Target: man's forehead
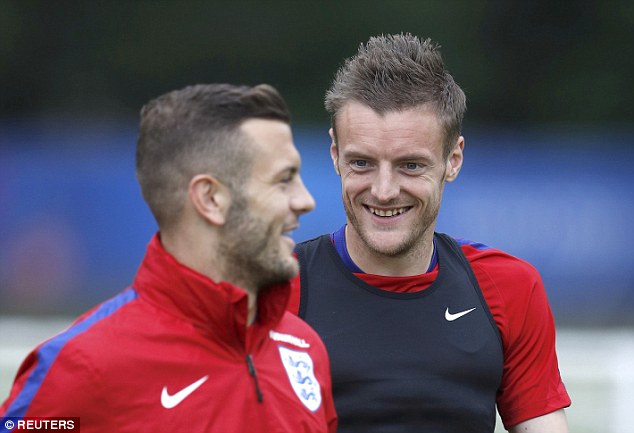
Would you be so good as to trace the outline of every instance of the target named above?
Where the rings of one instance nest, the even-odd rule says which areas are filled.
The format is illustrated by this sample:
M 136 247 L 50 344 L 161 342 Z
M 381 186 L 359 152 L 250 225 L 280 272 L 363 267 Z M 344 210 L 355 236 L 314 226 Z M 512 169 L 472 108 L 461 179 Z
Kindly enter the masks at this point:
M 347 106 L 343 116 L 337 120 L 335 139 L 338 151 L 345 157 L 371 157 L 380 155 L 384 158 L 397 160 L 408 159 L 427 159 L 442 153 L 444 138 L 444 130 L 435 113 L 426 107 L 417 107 L 401 111 L 397 110 L 384 113 L 378 113 L 366 105 L 356 102 L 352 102 Z
M 434 112 L 426 107 L 417 107 L 404 110 L 395 110 L 379 113 L 366 105 L 358 103 L 349 103 L 336 121 L 336 133 L 340 135 L 345 133 L 359 135 L 368 134 L 388 134 L 394 137 L 399 135 L 418 134 L 424 133 L 425 135 L 442 133 L 443 129 L 440 120 Z
M 402 109 L 397 109 L 381 112 L 377 111 L 365 104 L 355 101 L 350 101 L 344 105 L 342 109 L 333 121 L 333 131 L 337 137 L 346 132 L 350 129 L 354 132 L 360 132 L 358 128 L 365 128 L 382 129 L 393 132 L 401 130 L 413 129 L 422 130 L 420 129 L 431 130 L 440 132 L 443 130 L 441 120 L 433 110 L 425 105 Z

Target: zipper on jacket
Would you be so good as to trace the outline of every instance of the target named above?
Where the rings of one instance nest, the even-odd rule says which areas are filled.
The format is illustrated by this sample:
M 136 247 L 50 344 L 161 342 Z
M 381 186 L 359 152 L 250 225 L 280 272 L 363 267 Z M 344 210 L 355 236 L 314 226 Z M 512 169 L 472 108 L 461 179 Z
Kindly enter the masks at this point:
M 247 354 L 246 359 L 247 364 L 249 373 L 253 378 L 255 384 L 257 399 L 259 403 L 263 402 L 263 397 L 259 384 L 256 370 L 253 361 L 252 356 L 251 354 Z

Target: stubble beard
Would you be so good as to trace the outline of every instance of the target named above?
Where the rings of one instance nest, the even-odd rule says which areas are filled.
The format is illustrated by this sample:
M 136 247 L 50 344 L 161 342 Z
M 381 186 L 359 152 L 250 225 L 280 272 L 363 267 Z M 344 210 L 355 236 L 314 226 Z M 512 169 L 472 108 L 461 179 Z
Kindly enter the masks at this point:
M 370 251 L 374 255 L 392 258 L 403 257 L 410 254 L 420 247 L 422 250 L 425 234 L 431 229 L 433 230 L 439 212 L 440 204 L 440 200 L 434 203 L 429 203 L 420 219 L 418 223 L 413 225 L 410 233 L 394 246 L 387 246 L 380 244 L 373 238 L 372 234 L 357 217 L 349 202 L 344 200 L 344 208 L 349 223 L 356 232 L 363 243 Z
M 258 291 L 274 285 L 286 282 L 295 276 L 298 271 L 297 265 L 292 257 L 284 258 L 280 250 L 279 241 L 280 234 L 275 232 L 275 228 L 257 216 L 249 209 L 245 198 L 241 195 L 235 198 L 229 211 L 222 241 L 219 246 L 219 252 L 225 263 L 225 273 L 228 279 L 245 288 L 251 287 Z

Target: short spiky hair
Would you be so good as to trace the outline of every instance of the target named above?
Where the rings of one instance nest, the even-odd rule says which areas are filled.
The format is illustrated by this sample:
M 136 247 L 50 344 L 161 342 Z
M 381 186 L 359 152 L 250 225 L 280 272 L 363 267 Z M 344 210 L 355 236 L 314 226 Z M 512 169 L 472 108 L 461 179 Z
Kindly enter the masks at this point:
M 147 103 L 142 109 L 136 155 L 136 172 L 142 193 L 160 228 L 164 229 L 177 221 L 185 201 L 189 182 L 196 174 L 211 174 L 234 190 L 239 189 L 250 172 L 252 159 L 246 139 L 238 129 L 244 121 L 253 118 L 271 119 L 290 123 L 290 114 L 284 100 L 273 86 L 263 84 L 252 87 L 226 84 L 205 84 L 191 86 L 167 93 Z
M 361 44 L 356 55 L 346 60 L 343 66 L 339 69 L 325 98 L 325 108 L 330 113 L 333 129 L 336 135 L 336 117 L 347 101 L 355 101 L 366 105 L 379 114 L 421 107 L 429 108 L 437 114 L 445 130 L 445 158 L 449 154 L 460 134 L 462 121 L 466 107 L 466 96 L 446 69 L 440 53 L 440 46 L 428 39 L 421 41 L 418 37 L 406 33 L 393 35 L 371 37 L 365 45 Z

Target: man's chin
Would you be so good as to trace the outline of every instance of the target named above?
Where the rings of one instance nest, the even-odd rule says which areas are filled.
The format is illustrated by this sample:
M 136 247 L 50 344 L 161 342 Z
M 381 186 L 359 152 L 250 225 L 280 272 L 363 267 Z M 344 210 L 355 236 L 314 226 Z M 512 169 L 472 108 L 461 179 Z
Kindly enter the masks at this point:
M 285 280 L 290 280 L 298 275 L 299 271 L 299 265 L 297 261 L 294 256 L 290 256 L 287 261 L 285 268 L 286 268 L 285 276 L 286 276 Z
M 275 269 L 271 269 L 267 271 L 262 270 L 262 277 L 267 276 L 261 280 L 260 285 L 262 287 L 287 283 L 295 277 L 296 277 L 299 272 L 299 267 L 295 258 L 291 256 L 287 260 L 280 264 Z
M 368 248 L 370 250 L 376 254 L 388 257 L 396 257 L 407 253 L 410 249 L 407 239 L 400 238 L 395 241 L 393 233 L 391 236 L 369 236 L 364 238 L 364 242 Z

